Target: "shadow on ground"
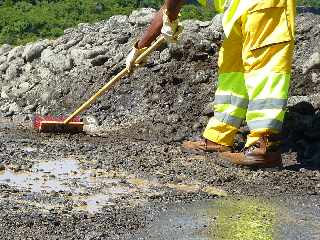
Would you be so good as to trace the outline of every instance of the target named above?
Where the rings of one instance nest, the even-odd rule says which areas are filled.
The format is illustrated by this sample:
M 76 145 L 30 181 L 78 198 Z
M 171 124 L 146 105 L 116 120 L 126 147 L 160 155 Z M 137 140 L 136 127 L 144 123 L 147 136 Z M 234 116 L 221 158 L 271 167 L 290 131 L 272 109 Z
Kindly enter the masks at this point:
M 307 102 L 301 102 L 297 104 L 290 107 L 289 108 L 285 116 L 284 124 L 283 139 L 283 151 L 287 153 L 296 153 L 297 163 L 300 170 L 301 167 L 309 169 L 320 169 L 320 113 L 319 109 L 314 108 L 313 105 Z M 292 168 L 298 167 L 293 165 Z

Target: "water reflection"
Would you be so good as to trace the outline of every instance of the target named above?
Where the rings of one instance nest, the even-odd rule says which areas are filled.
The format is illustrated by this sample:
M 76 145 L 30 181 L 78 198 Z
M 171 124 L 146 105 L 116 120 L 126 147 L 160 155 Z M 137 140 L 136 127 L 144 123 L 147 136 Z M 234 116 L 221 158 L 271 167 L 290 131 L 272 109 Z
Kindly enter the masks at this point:
M 190 240 L 277 240 L 288 240 L 301 239 L 316 240 L 320 239 L 320 213 L 319 198 L 317 199 L 292 197 L 288 198 L 256 198 L 252 197 L 230 198 L 227 197 L 216 200 L 205 201 L 186 204 L 177 204 L 170 207 L 165 211 L 146 228 L 134 236 L 131 236 L 127 239 L 148 239 L 152 240 L 161 239 Z

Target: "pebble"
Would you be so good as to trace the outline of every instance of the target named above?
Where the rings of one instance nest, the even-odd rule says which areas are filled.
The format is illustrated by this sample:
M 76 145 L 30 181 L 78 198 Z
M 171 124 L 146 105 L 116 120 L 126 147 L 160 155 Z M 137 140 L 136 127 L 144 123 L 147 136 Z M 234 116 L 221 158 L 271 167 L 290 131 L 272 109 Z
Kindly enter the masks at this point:
M 0 164 L 0 171 L 4 171 L 5 170 L 5 166 L 2 164 Z

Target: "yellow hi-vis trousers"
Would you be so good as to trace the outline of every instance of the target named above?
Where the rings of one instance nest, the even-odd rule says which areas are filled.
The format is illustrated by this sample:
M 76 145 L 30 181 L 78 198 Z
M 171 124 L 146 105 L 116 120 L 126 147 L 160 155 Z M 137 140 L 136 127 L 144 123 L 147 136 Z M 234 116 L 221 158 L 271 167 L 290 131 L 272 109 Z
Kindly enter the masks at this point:
M 265 134 L 280 132 L 282 127 L 288 95 L 292 58 L 294 46 L 295 12 L 295 0 L 265 0 L 258 3 L 244 13 L 237 21 L 234 25 L 229 35 L 225 40 L 220 50 L 218 63 L 219 69 L 218 87 L 215 94 L 214 109 L 214 117 L 210 119 L 203 135 L 207 139 L 220 144 L 232 147 L 235 135 L 243 120 L 246 121 L 250 129 L 246 145 L 248 147 L 257 141 L 259 137 Z

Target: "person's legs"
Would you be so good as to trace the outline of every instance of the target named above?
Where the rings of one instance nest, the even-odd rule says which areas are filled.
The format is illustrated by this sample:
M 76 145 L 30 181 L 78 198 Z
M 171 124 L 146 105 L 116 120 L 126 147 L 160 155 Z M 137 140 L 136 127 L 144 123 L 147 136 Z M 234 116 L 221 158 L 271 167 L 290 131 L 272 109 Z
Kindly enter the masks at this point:
M 242 60 L 242 43 L 243 39 L 241 31 L 241 24 L 239 20 L 234 26 L 233 30 L 228 38 L 225 39 L 219 53 L 219 58 L 218 62 L 219 68 L 218 86 L 215 94 L 214 107 L 214 116 L 210 119 L 206 128 L 203 134 L 204 138 L 216 143 L 226 146 L 232 146 L 233 144 L 235 135 L 246 115 L 246 110 L 248 103 L 248 97 L 245 85 L 244 76 L 243 72 L 244 72 Z
M 290 82 L 291 65 L 294 45 L 293 24 L 289 16 L 293 16 L 292 8 L 288 8 L 288 3 L 294 2 L 291 0 L 283 0 L 275 6 L 270 3 L 269 6 L 264 3 L 258 4 L 244 17 L 244 37 L 243 60 L 245 71 L 245 81 L 249 98 L 248 110 L 246 116 L 246 120 L 251 132 L 250 133 L 246 145 L 248 147 L 258 140 L 262 136 L 281 132 L 288 95 L 288 90 Z
M 233 30 L 227 39 L 225 39 L 219 53 L 219 58 L 218 63 L 219 69 L 218 86 L 215 94 L 214 109 L 214 116 L 209 121 L 203 135 L 204 139 L 193 141 L 185 141 L 182 146 L 187 149 L 201 150 L 213 152 L 223 152 L 231 150 L 231 146 L 233 145 L 235 135 L 240 125 L 245 118 L 246 114 L 246 110 L 248 103 L 248 98 L 245 85 L 244 76 L 244 72 L 242 60 L 242 41 L 241 24 L 239 20 L 234 26 Z
M 294 10 L 294 1 L 290 0 L 276 1 L 278 2 L 271 1 L 268 3 L 263 1 L 250 10 L 242 16 L 244 42 L 242 55 L 245 74 L 245 84 L 247 89 L 249 102 L 246 117 L 247 123 L 250 129 L 250 133 L 247 138 L 245 151 L 240 161 L 238 156 L 233 155 L 235 158 L 230 157 L 231 161 L 245 165 L 272 165 L 281 163 L 281 154 L 274 148 L 272 137 L 281 131 L 284 117 L 288 94 L 288 90 L 290 82 L 291 65 L 294 45 L 294 24 L 293 20 Z

